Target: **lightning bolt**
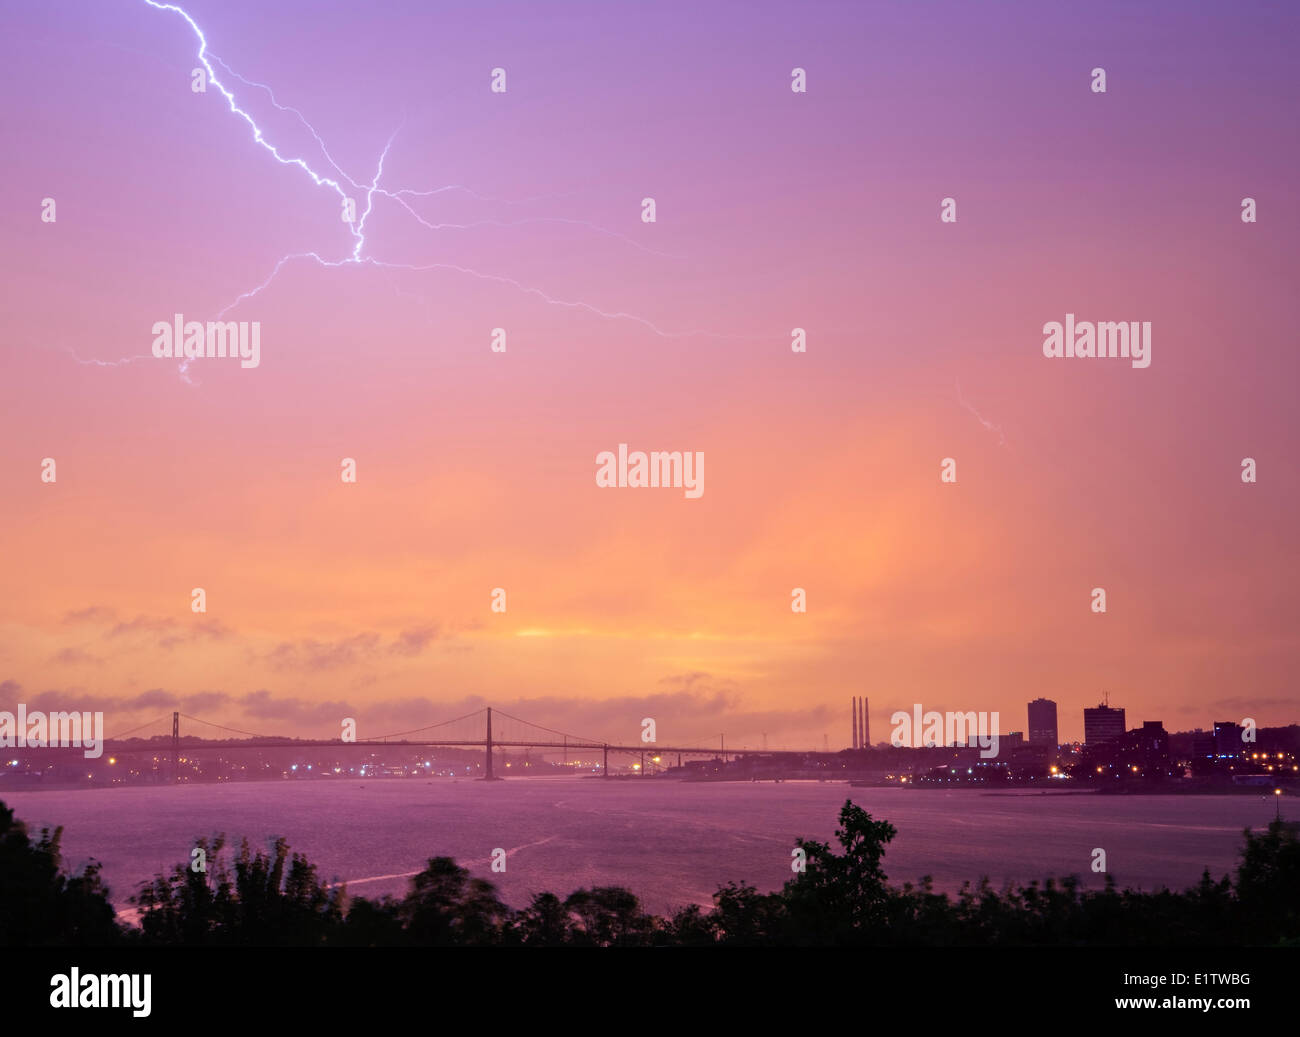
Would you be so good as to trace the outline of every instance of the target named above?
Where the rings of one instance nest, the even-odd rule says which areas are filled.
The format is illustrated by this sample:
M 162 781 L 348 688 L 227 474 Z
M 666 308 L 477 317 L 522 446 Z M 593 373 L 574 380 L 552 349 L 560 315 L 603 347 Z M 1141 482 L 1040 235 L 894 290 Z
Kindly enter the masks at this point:
M 63 351 L 72 356 L 75 362 L 83 365 L 105 367 L 118 367 L 134 363 L 138 361 L 155 359 L 151 354 L 139 354 L 114 360 L 104 360 L 92 358 L 82 359 L 71 346 L 65 346 Z
M 357 241 L 352 256 L 353 261 L 360 262 L 361 256 L 361 250 L 365 243 L 364 234 L 364 227 L 373 207 L 373 198 L 383 171 L 383 166 L 399 127 L 388 140 L 377 164 L 376 173 L 366 194 L 366 207 L 358 224 L 356 231 Z
M 377 193 L 401 205 L 417 222 L 431 230 L 456 229 L 471 229 L 482 226 L 513 227 L 533 223 L 555 223 L 582 226 L 623 241 L 642 251 L 665 258 L 680 259 L 685 257 L 669 254 L 649 247 L 629 236 L 589 221 L 554 217 L 535 217 L 512 221 L 481 220 L 470 223 L 431 223 L 425 219 L 406 201 L 406 197 L 430 197 L 450 191 L 462 191 L 481 201 L 521 204 L 553 196 L 545 196 L 514 202 L 483 195 L 463 185 L 449 185 L 435 189 L 419 191 L 407 189 L 391 191 L 378 187 L 377 180 L 371 183 L 370 194 Z M 330 153 L 321 135 L 298 108 L 280 103 L 269 85 L 247 79 L 233 69 L 215 54 L 209 54 L 210 59 L 219 64 L 229 76 L 248 86 L 265 91 L 274 107 L 279 111 L 292 114 L 311 135 L 334 171 L 355 188 L 361 190 L 361 185 L 342 169 Z
M 208 43 L 200 27 L 184 9 L 176 5 L 160 3 L 155 0 L 143 0 L 146 4 L 159 10 L 168 11 L 178 14 L 187 22 L 200 43 L 197 59 L 203 64 L 209 83 L 217 88 L 226 100 L 231 112 L 247 123 L 256 142 L 275 157 L 281 164 L 297 166 L 307 173 L 317 186 L 330 186 L 343 198 L 347 196 L 341 185 L 334 179 L 317 174 L 302 158 L 285 158 L 274 145 L 267 141 L 253 117 L 239 106 L 232 91 L 222 82 L 208 57 Z
M 388 262 L 372 258 L 349 258 L 331 261 L 314 252 L 303 252 L 282 257 L 262 283 L 238 296 L 218 313 L 215 319 L 222 319 L 231 310 L 247 299 L 253 298 L 267 288 L 286 264 L 294 260 L 310 259 L 322 267 L 335 268 L 353 265 L 364 265 L 382 269 L 421 272 L 436 270 L 447 270 L 513 287 L 521 292 L 541 299 L 548 305 L 582 310 L 602 318 L 612 320 L 619 319 L 638 323 L 660 337 L 670 339 L 707 335 L 720 338 L 744 339 L 748 336 L 722 334 L 703 329 L 672 331 L 662 329 L 650 321 L 633 313 L 605 311 L 587 302 L 554 298 L 541 290 L 509 277 L 486 273 L 452 263 L 410 264 Z
M 680 259 L 685 257 L 665 253 L 640 243 L 630 236 L 609 229 L 588 221 L 555 217 L 533 217 L 510 221 L 504 221 L 487 219 L 464 224 L 448 223 L 431 223 L 419 215 L 401 195 L 414 193 L 409 191 L 389 192 L 381 190 L 380 193 L 392 199 L 405 209 L 420 224 L 431 230 L 456 229 L 470 229 L 481 226 L 513 227 L 533 223 L 556 223 L 583 226 L 609 236 L 625 241 L 640 250 L 663 258 Z
M 196 57 L 204 69 L 209 84 L 221 94 L 230 112 L 248 126 L 254 142 L 282 165 L 295 167 L 311 179 L 314 186 L 331 190 L 344 202 L 350 198 L 348 191 L 364 192 L 365 203 L 359 219 L 348 224 L 353 240 L 351 252 L 329 260 L 316 251 L 295 252 L 279 258 L 264 281 L 241 293 L 217 312 L 215 320 L 224 318 L 230 311 L 269 288 L 284 267 L 292 262 L 309 260 L 322 267 L 369 266 L 385 269 L 417 272 L 448 271 L 504 285 L 540 299 L 548 305 L 580 310 L 605 320 L 628 320 L 665 339 L 706 336 L 722 339 L 748 340 L 755 336 L 724 334 L 704 329 L 669 331 L 634 313 L 606 310 L 587 301 L 559 298 L 512 278 L 449 263 L 411 264 L 387 262 L 366 253 L 366 225 L 375 208 L 375 196 L 394 202 L 421 225 L 431 230 L 468 229 L 485 226 L 515 227 L 533 223 L 552 223 L 579 226 L 622 241 L 641 250 L 665 258 L 681 258 L 650 248 L 629 236 L 585 220 L 550 217 L 533 217 L 516 220 L 480 220 L 468 223 L 439 223 L 425 219 L 406 199 L 429 198 L 450 191 L 462 191 L 480 200 L 502 202 L 457 184 L 424 191 L 405 189 L 392 191 L 380 186 L 386 160 L 401 126 L 389 138 L 378 159 L 372 179 L 365 185 L 347 173 L 329 151 L 324 139 L 299 108 L 280 102 L 270 85 L 245 78 L 209 49 L 209 44 L 201 27 L 182 6 L 157 0 L 143 0 L 150 7 L 179 16 L 187 23 L 199 45 Z M 296 118 L 314 140 L 329 169 L 319 173 L 304 157 L 287 155 L 268 139 L 252 114 L 240 105 L 228 81 L 265 92 L 273 107 Z M 85 361 L 69 350 L 77 362 L 114 367 L 148 357 L 134 356 L 115 361 Z M 181 379 L 194 385 L 189 375 L 190 359 L 179 364 Z
M 986 430 L 997 433 L 999 437 L 999 446 L 1006 446 L 1006 438 L 1002 428 L 983 418 L 975 408 L 966 401 L 962 393 L 959 378 L 956 383 L 958 397 L 960 404 L 972 414 Z
M 270 86 L 247 79 L 232 69 L 214 53 L 211 57 L 233 78 L 238 80 L 248 86 L 264 90 L 268 95 L 273 106 L 283 112 L 292 113 L 308 131 L 317 143 L 325 157 L 338 175 L 349 182 L 353 188 L 360 189 L 360 185 L 354 179 L 344 172 L 329 152 L 324 140 L 299 109 L 292 106 L 280 104 Z

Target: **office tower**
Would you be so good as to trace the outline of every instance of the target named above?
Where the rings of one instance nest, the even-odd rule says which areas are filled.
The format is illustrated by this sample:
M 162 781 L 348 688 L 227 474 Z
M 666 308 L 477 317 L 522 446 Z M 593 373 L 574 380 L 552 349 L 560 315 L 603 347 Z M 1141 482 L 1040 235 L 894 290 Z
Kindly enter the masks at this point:
M 1085 743 L 1090 746 L 1121 738 L 1125 732 L 1125 710 L 1112 708 L 1102 702 L 1097 707 L 1084 709 Z
M 1137 743 L 1140 749 L 1150 757 L 1167 764 L 1169 759 L 1169 740 L 1167 732 L 1160 721 L 1146 721 L 1137 733 Z
M 1057 705 L 1055 701 L 1040 697 L 1028 703 L 1028 740 L 1031 745 L 1044 745 L 1054 749 L 1059 745 L 1057 718 Z
M 1242 732 L 1244 728 L 1234 721 L 1214 722 L 1213 737 L 1213 753 L 1216 758 L 1234 758 L 1243 752 Z

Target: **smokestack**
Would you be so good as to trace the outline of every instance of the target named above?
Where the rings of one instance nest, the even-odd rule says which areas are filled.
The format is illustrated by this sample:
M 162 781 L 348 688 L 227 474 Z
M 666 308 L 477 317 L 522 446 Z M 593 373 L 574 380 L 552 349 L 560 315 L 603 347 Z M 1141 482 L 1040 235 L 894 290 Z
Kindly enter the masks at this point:
M 864 696 L 861 701 L 860 714 L 861 727 L 862 731 L 860 740 L 862 749 L 870 748 L 869 726 L 868 699 Z
M 855 750 L 859 748 L 858 741 L 858 724 L 857 699 L 855 696 L 852 700 L 853 719 L 852 742 L 852 748 Z

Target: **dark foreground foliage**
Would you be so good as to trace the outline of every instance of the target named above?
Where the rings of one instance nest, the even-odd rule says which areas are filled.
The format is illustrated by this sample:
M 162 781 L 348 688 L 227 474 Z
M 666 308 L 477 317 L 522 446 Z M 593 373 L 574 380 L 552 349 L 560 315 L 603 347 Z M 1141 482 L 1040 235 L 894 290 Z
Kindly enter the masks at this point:
M 99 876 L 99 866 L 92 861 L 78 876 L 63 873 L 60 851 L 61 830 L 42 829 L 39 839 L 33 843 L 25 827 L 5 804 L 0 801 L 0 945 L 23 946 L 95 946 L 115 942 L 120 936 L 113 910 Z
M 431 858 L 402 898 L 348 898 L 343 887 L 321 882 L 314 866 L 279 839 L 268 851 L 252 851 L 246 841 L 230 856 L 222 838 L 199 841 L 208 861 L 205 874 L 183 864 L 149 882 L 133 901 L 140 911 L 139 928 L 119 926 L 94 862 L 74 877 L 63 874 L 59 854 L 59 829 L 34 841 L 0 802 L 0 945 L 324 946 L 854 946 L 1199 946 L 1300 945 L 1300 842 L 1293 827 L 1274 821 L 1259 835 L 1248 829 L 1235 877 L 1213 881 L 1207 869 L 1198 885 L 1183 892 L 1118 890 L 1110 878 L 1102 891 L 1086 891 L 1073 877 L 996 890 L 985 880 L 952 896 L 934 891 L 929 879 L 895 888 L 888 885 L 881 861 L 896 829 L 847 801 L 840 812 L 835 846 L 797 839 L 807 865 L 778 892 L 762 894 L 753 886 L 731 883 L 715 892 L 711 910 L 687 906 L 668 919 L 645 913 L 633 893 L 619 887 L 583 888 L 565 897 L 540 892 L 520 911 L 503 904 L 494 887 L 446 857 Z

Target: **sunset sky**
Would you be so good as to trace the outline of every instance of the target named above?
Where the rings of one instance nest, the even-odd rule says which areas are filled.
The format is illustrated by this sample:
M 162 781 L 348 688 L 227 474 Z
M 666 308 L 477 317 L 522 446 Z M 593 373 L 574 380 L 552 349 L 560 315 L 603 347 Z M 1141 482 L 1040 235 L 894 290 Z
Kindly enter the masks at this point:
M 248 730 L 331 737 L 351 714 L 362 736 L 449 718 L 487 703 L 568 732 L 633 742 L 649 715 L 663 743 L 726 734 L 728 745 L 847 746 L 850 696 L 870 698 L 873 742 L 886 739 L 893 709 L 998 710 L 1003 731 L 1024 730 L 1027 699 L 1057 700 L 1063 740 L 1083 738 L 1082 710 L 1102 698 L 1176 731 L 1252 716 L 1262 726 L 1298 722 L 1297 261 L 1296 10 L 1251 3 L 1174 21 L 1181 4 L 1017 5 L 1014 29 L 995 5 L 672 3 L 184 3 L 221 63 L 275 98 L 213 67 L 272 145 L 364 199 L 392 137 L 357 263 L 338 192 L 271 154 L 215 88 L 191 92 L 199 41 L 182 16 L 136 1 L 8 6 L 0 56 L 5 92 L 0 411 L 0 707 L 104 709 L 109 735 L 176 708 Z M 207 357 L 182 365 L 150 355 L 155 321 L 215 319 L 261 322 L 261 365 Z M 1043 324 L 1077 319 L 1152 322 L 1152 363 L 1043 357 Z M 617 447 L 704 452 L 704 491 L 598 488 L 595 457 Z M 958 222 L 939 222 L 942 198 L 956 199 Z M 808 329 L 807 353 L 790 351 L 793 327 Z M 791 589 L 807 590 L 807 614 L 791 612 Z M 1258 223 L 1242 222 L 1242 198 L 1257 199 Z M 507 352 L 490 350 L 492 328 L 507 329 Z M 807 93 L 791 92 L 793 68 L 807 69 Z M 642 198 L 656 199 L 657 223 L 642 223 Z M 1106 589 L 1107 613 L 1091 611 L 1092 588 Z M 1257 460 L 1258 482 L 1242 483 L 1244 457 Z M 1106 93 L 1091 91 L 1092 68 L 1106 69 Z

